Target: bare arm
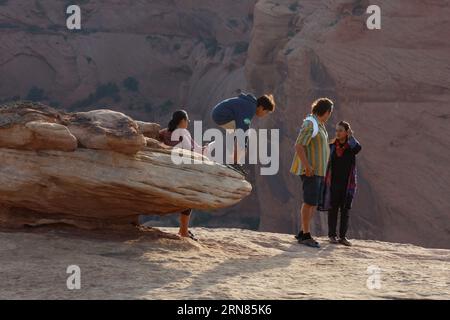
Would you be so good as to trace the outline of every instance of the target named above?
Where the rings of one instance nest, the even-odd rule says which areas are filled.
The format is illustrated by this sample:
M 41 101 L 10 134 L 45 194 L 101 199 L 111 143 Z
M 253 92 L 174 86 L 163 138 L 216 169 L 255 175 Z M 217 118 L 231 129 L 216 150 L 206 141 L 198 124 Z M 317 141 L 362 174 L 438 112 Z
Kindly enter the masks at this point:
M 306 174 L 308 177 L 313 176 L 313 169 L 307 159 L 305 150 L 304 146 L 300 144 L 296 144 L 295 148 L 296 150 L 296 152 L 301 162 L 305 168 L 306 172 Z

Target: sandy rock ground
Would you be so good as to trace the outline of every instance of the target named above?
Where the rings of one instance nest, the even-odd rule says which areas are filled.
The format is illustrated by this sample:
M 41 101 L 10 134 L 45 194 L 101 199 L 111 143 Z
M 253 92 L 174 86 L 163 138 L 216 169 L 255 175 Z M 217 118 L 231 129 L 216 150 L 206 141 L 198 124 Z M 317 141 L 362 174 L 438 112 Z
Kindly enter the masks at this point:
M 114 239 L 106 235 L 89 235 L 77 234 L 72 231 L 33 231 L 21 233 L 0 232 L 0 299 L 7 299 L 405 299 L 450 299 L 450 250 L 438 249 L 427 249 L 411 245 L 371 241 L 356 240 L 352 248 L 328 244 L 321 238 L 322 248 L 318 250 L 298 245 L 292 235 L 256 232 L 236 229 L 192 229 L 201 241 L 180 240 L 168 233 L 176 233 L 176 229 L 166 228 L 163 233 L 156 231 Z M 68 265 L 78 265 L 81 270 L 81 290 L 68 290 L 66 283 L 69 276 L 66 272 Z M 367 283 L 371 276 L 367 271 L 370 266 L 380 268 L 380 289 L 369 289 Z

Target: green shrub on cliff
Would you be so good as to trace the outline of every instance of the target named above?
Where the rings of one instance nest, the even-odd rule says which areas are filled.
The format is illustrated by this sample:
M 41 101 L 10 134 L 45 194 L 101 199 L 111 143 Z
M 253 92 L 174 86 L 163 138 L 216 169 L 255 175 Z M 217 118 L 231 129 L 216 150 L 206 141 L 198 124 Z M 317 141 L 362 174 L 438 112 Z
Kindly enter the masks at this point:
M 128 90 L 132 92 L 138 92 L 139 90 L 139 84 L 138 80 L 133 77 L 127 77 L 123 82 L 123 86 Z
M 118 86 L 114 82 L 110 82 L 105 84 L 99 84 L 96 89 L 95 93 L 91 93 L 88 97 L 82 100 L 76 102 L 69 108 L 72 110 L 76 110 L 81 108 L 85 108 L 91 106 L 99 101 L 104 98 L 111 98 L 115 102 L 121 101 L 120 90 Z
M 44 89 L 42 89 L 36 86 L 33 86 L 29 91 L 26 97 L 26 100 L 29 100 L 35 102 L 39 102 L 47 99 L 45 95 L 45 93 Z

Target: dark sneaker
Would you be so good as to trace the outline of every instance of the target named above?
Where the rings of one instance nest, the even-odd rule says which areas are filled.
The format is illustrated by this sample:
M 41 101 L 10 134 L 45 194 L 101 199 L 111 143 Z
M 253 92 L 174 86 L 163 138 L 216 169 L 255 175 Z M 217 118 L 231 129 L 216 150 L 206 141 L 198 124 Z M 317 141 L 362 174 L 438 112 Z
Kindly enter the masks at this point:
M 339 241 L 340 244 L 347 246 L 352 246 L 351 242 L 348 241 L 348 238 L 347 240 L 344 236 L 344 238 L 340 238 Z
M 319 243 L 312 238 L 307 238 L 309 239 L 299 240 L 299 243 L 305 245 L 309 247 L 317 248 L 321 248 L 320 247 Z
M 198 241 L 198 238 L 190 231 L 188 231 L 189 235 L 189 238 L 195 241 Z
M 300 231 L 298 235 L 295 237 L 298 241 L 300 243 L 301 241 L 310 239 L 314 241 L 318 246 L 319 243 L 314 239 L 313 239 L 310 233 L 305 233 L 302 231 Z
M 336 236 L 330 236 L 329 238 L 329 242 L 332 244 L 338 244 L 339 242 Z

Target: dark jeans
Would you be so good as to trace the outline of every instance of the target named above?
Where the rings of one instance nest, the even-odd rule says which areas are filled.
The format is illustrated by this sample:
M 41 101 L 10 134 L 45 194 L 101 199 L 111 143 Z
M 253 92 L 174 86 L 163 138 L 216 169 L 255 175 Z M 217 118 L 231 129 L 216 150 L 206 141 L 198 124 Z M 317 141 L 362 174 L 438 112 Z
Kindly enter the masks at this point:
M 346 235 L 348 229 L 349 219 L 349 210 L 346 206 L 346 186 L 345 182 L 333 180 L 331 187 L 331 208 L 328 212 L 328 229 L 329 227 L 328 236 L 333 237 L 337 236 L 336 229 L 337 227 L 338 215 L 340 211 L 340 220 L 339 237 L 343 239 Z
M 337 236 L 336 227 L 337 229 L 338 212 L 340 211 L 341 217 L 340 215 L 340 220 L 339 237 L 342 238 L 346 237 L 347 229 L 348 231 L 349 215 L 349 210 L 342 206 L 336 206 L 331 208 L 328 212 L 328 236 L 331 237 L 335 237 Z

